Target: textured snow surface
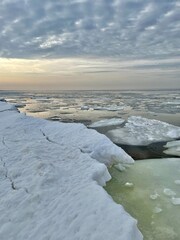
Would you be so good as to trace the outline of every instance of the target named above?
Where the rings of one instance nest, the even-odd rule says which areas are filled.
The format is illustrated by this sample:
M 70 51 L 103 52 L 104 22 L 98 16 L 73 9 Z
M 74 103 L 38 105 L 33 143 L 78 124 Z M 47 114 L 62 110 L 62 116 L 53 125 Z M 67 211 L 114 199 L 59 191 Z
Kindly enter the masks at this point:
M 164 153 L 175 156 L 180 156 L 180 140 L 176 140 L 178 141 L 172 141 L 167 143 L 164 147 L 168 149 L 164 150 Z
M 127 122 L 124 127 L 113 130 L 108 131 L 107 135 L 111 138 L 112 141 L 120 144 L 139 145 L 147 145 L 153 142 L 166 141 L 178 138 L 180 137 L 180 127 L 175 126 L 161 121 L 143 118 L 139 116 L 131 116 L 133 117 L 129 117 Z
M 133 160 L 121 149 L 115 146 L 109 139 L 93 130 L 88 130 L 83 124 L 69 124 L 50 122 L 45 120 L 32 118 L 19 113 L 12 107 L 6 103 L 0 102 L 0 214 L 0 239 L 5 240 L 22 240 L 27 239 L 36 240 L 82 240 L 98 240 L 102 239 L 113 240 L 138 240 L 143 238 L 136 225 L 138 223 L 124 210 L 122 206 L 115 203 L 102 187 L 111 178 L 107 169 L 106 165 L 116 164 L 133 163 Z
M 122 124 L 125 120 L 118 118 L 112 118 L 110 119 L 104 119 L 93 123 L 88 126 L 92 128 L 100 127 L 113 126 Z

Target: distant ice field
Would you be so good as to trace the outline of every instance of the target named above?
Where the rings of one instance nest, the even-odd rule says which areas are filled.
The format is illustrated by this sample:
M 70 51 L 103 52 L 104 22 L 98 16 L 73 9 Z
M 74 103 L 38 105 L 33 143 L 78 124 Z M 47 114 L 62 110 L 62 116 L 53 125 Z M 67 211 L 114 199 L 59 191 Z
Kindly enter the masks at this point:
M 126 120 L 130 116 L 140 116 L 160 120 L 180 127 L 180 91 L 176 90 L 172 91 L 70 91 L 48 92 L 22 92 L 0 91 L 0 98 L 5 98 L 8 102 L 16 104 L 21 112 L 24 112 L 29 115 L 56 121 L 69 122 L 81 122 L 87 125 L 93 124 L 94 122 L 106 119 L 115 118 L 121 118 Z
M 112 141 L 124 148 L 129 150 L 128 153 L 136 159 L 154 158 L 165 157 L 171 153 L 162 148 L 160 154 L 158 151 L 167 141 L 176 140 L 180 138 L 180 110 L 180 91 L 176 90 L 166 91 L 159 91 L 74 91 L 40 92 L 22 92 L 0 91 L 0 98 L 4 98 L 9 102 L 14 104 L 19 110 L 27 115 L 47 119 L 53 121 L 68 122 L 79 122 L 85 124 L 88 128 L 93 128 L 109 137 Z M 157 142 L 161 143 L 154 152 L 154 146 L 149 146 L 149 145 Z M 142 146 L 148 146 L 148 154 L 144 153 L 144 149 Z M 137 151 L 136 146 L 141 146 Z

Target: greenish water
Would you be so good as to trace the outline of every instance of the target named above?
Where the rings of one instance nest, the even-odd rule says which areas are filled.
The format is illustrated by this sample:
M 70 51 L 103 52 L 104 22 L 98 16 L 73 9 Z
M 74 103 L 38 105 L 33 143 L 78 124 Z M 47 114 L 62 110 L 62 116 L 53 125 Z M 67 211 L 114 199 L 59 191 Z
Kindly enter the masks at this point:
M 180 240 L 180 166 L 180 158 L 172 158 L 170 159 L 157 159 L 137 161 L 133 166 L 129 168 L 124 172 L 120 172 L 114 168 L 109 169 L 112 179 L 112 180 L 108 182 L 105 188 L 108 193 L 113 197 L 114 201 L 123 205 L 127 212 L 129 212 L 132 216 L 138 220 L 138 226 L 144 237 L 144 240 Z

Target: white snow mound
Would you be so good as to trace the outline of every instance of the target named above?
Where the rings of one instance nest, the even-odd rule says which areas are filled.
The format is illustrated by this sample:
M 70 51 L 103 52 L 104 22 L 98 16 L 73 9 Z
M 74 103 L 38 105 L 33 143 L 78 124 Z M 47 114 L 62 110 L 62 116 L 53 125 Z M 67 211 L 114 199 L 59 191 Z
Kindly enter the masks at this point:
M 121 164 L 134 162 L 124 151 L 114 145 L 109 139 L 93 130 L 88 130 L 83 124 L 70 124 L 49 122 L 45 120 L 28 117 L 12 109 L 7 103 L 0 102 L 0 213 L 0 239 L 17 240 L 45 240 L 49 239 L 54 240 L 98 240 L 102 239 L 109 240 L 141 240 L 142 236 L 137 227 L 137 222 L 124 210 L 122 206 L 115 203 L 102 187 L 111 177 L 106 166 L 115 163 Z

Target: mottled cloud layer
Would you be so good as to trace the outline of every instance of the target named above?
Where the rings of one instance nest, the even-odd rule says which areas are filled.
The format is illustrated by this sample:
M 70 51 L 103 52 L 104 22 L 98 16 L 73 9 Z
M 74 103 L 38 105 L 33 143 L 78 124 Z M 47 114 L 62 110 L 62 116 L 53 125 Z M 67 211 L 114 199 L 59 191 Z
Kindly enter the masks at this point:
M 176 0 L 99 0 L 95 1 L 89 0 L 45 0 L 41 1 L 33 0 L 1 0 L 0 5 L 0 57 L 7 58 L 53 58 L 76 57 L 108 58 L 123 59 L 164 59 L 177 57 L 180 53 L 180 2 Z
M 65 89 L 98 89 L 147 88 L 180 88 L 180 0 L 38 0 L 0 0 L 0 89 L 17 89 L 36 88 L 40 89 L 44 88 Z

